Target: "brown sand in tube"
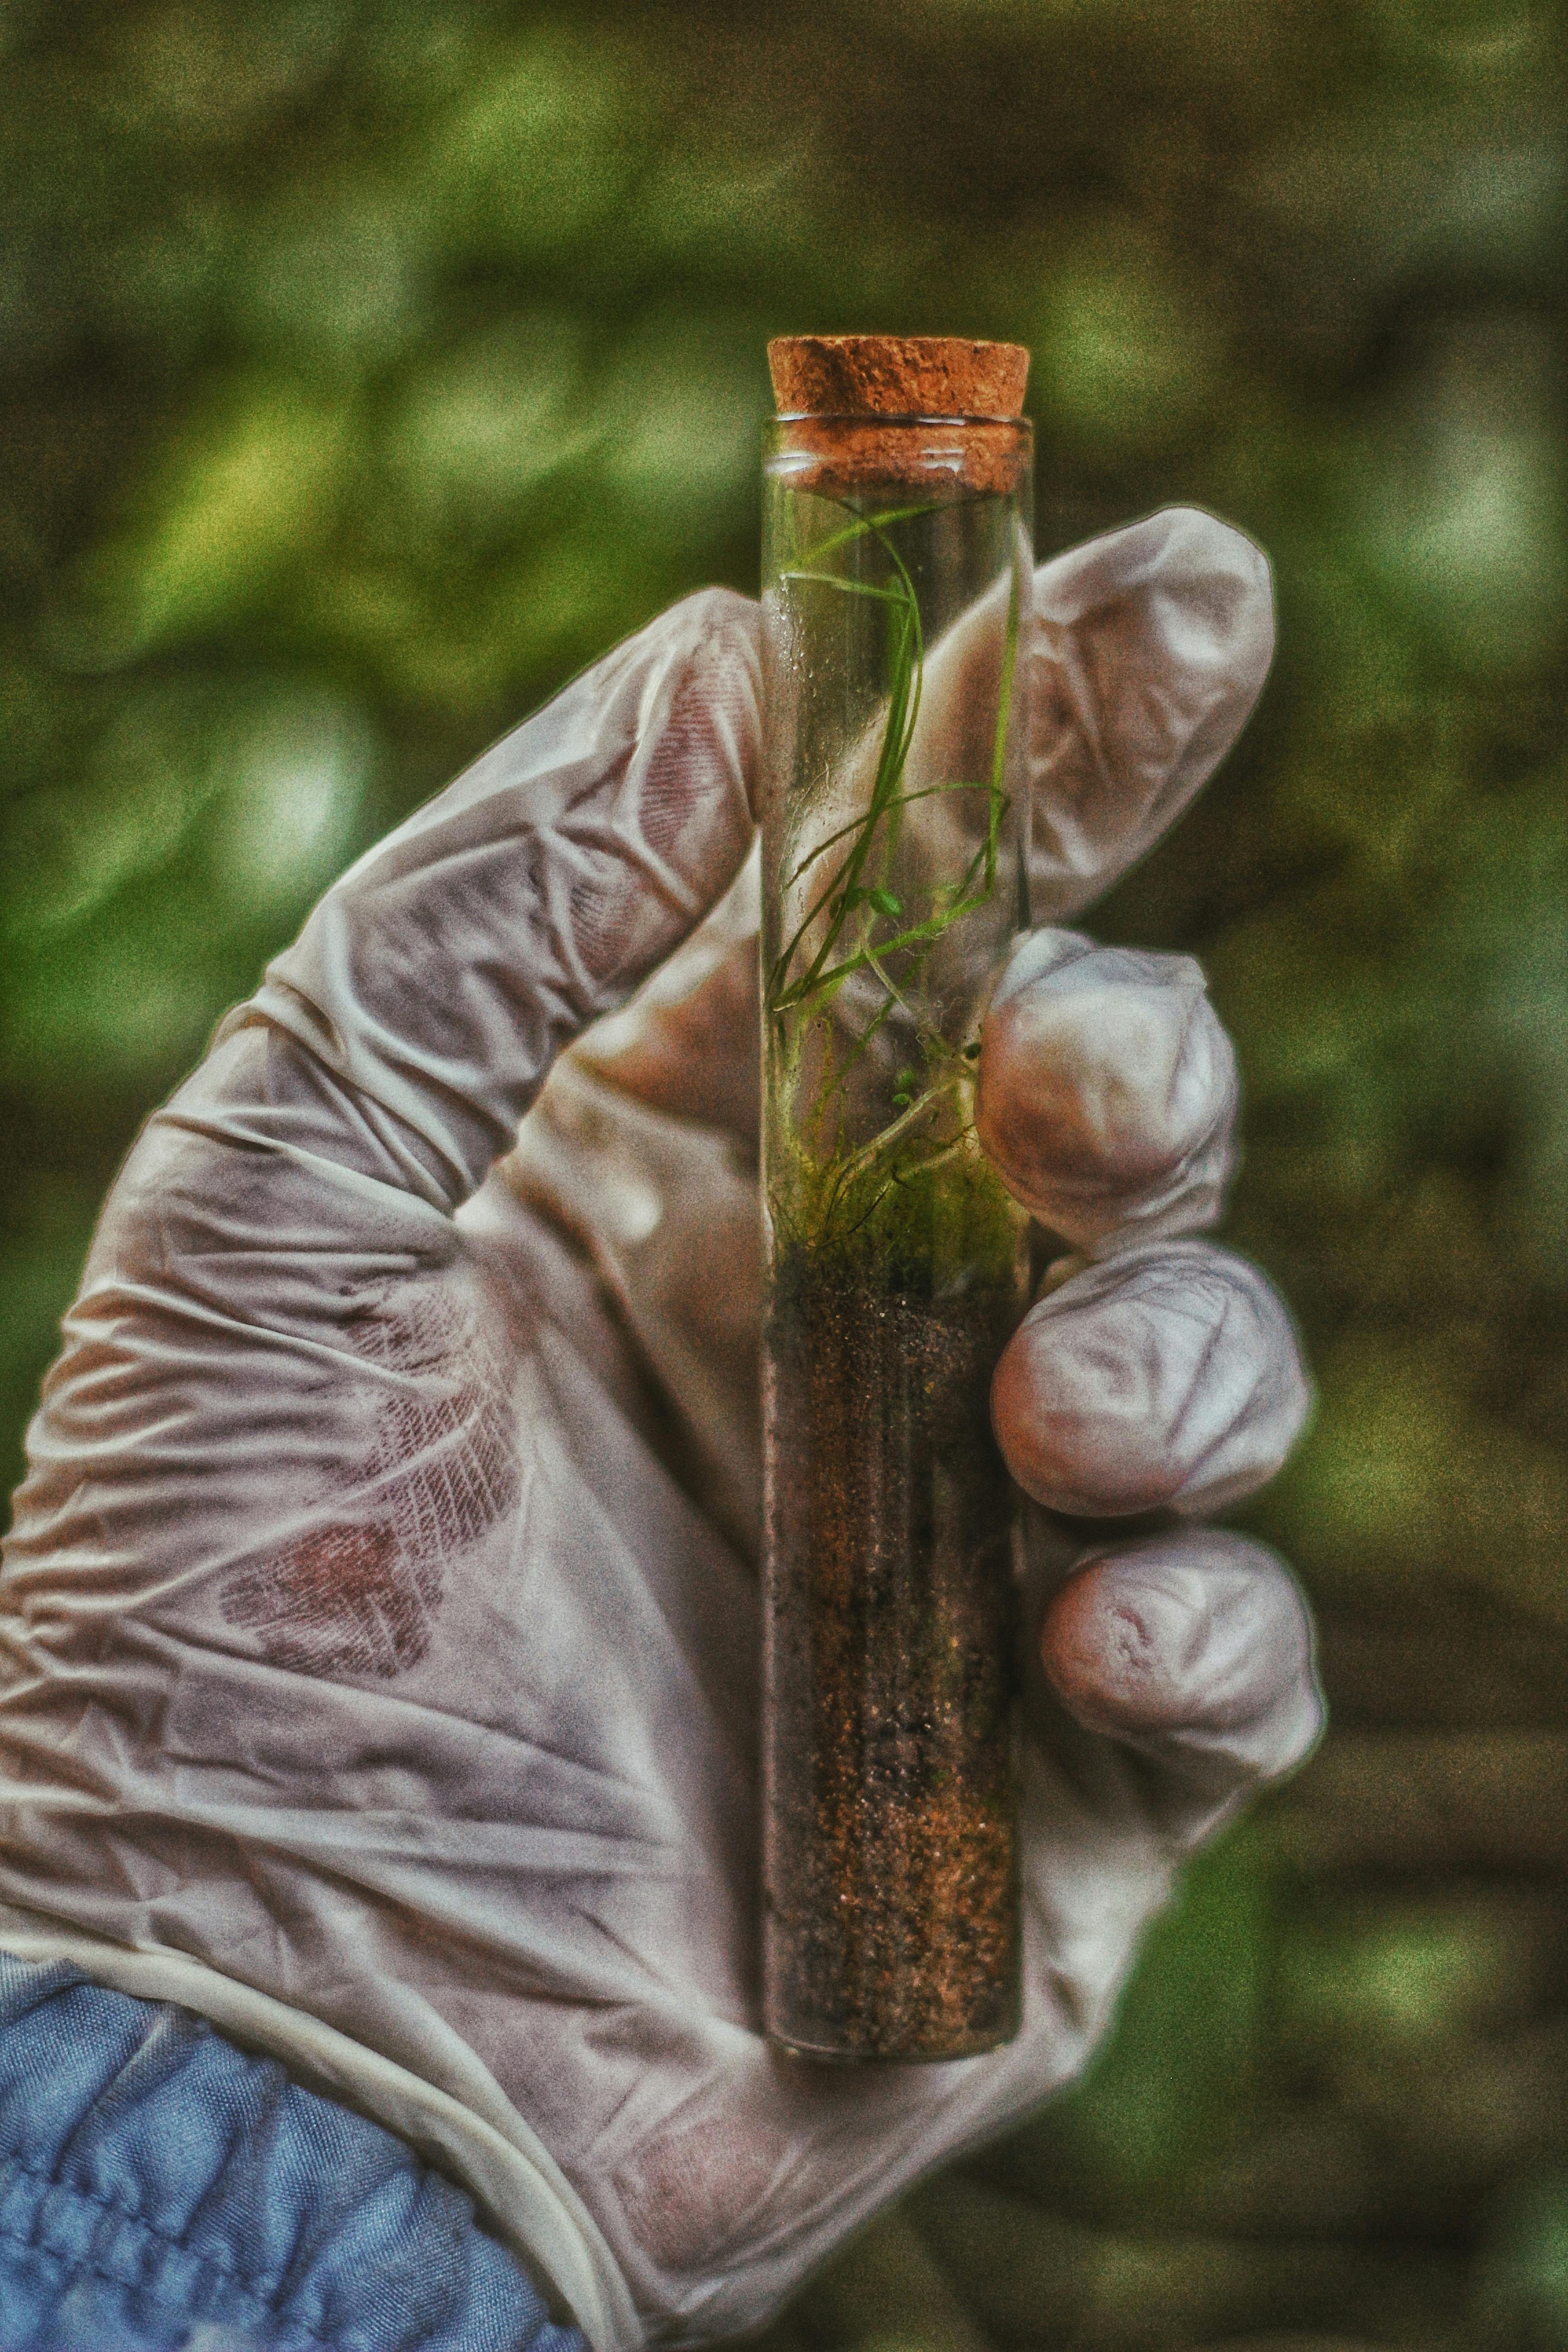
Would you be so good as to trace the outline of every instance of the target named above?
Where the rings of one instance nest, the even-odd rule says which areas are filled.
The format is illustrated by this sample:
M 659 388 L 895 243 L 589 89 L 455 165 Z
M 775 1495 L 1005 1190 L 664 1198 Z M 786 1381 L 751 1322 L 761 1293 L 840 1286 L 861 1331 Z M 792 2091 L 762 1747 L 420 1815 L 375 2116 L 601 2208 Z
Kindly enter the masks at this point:
M 990 1171 L 972 1171 L 973 1207 L 948 1204 L 965 1234 L 963 1279 L 954 1282 L 950 1252 L 904 1235 L 904 1263 L 876 1247 L 776 1244 L 769 1293 L 766 1403 L 770 1468 L 766 1538 L 769 1647 L 768 2028 L 777 2041 L 819 2056 L 944 2060 L 991 2048 L 1017 2030 L 1020 1968 L 1017 1870 L 1009 1739 L 1012 1491 L 988 1422 L 990 1374 L 1024 1304 L 1013 1211 Z M 1028 355 L 1017 348 L 939 339 L 793 338 L 769 346 L 770 362 L 789 456 L 795 486 L 866 491 L 930 478 L 929 454 L 944 449 L 940 420 L 963 420 L 944 445 L 959 462 L 945 477 L 968 491 L 1013 491 L 1029 460 L 1017 424 Z
M 916 434 L 892 419 L 963 420 L 964 431 L 952 442 L 955 477 L 969 490 L 1008 492 L 1029 460 L 1016 430 L 1029 364 L 1029 352 L 1018 345 L 957 339 L 870 336 L 777 338 L 768 344 L 768 359 L 779 415 L 796 420 L 791 445 L 797 452 L 816 451 L 822 472 L 814 479 L 824 488 L 908 480 L 916 452 L 928 458 L 933 439 L 928 425 Z
M 989 1377 L 1022 1303 L 1005 1278 L 942 1300 L 868 1278 L 866 1268 L 792 1255 L 778 1266 L 770 1317 L 768 1422 L 781 1471 L 771 1482 L 767 1526 L 773 1801 L 768 1832 L 770 2030 L 793 2047 L 824 2055 L 937 2059 L 973 2054 L 1010 2037 L 1019 2022 L 1017 1882 L 1008 1723 L 1012 1495 L 987 1420 Z

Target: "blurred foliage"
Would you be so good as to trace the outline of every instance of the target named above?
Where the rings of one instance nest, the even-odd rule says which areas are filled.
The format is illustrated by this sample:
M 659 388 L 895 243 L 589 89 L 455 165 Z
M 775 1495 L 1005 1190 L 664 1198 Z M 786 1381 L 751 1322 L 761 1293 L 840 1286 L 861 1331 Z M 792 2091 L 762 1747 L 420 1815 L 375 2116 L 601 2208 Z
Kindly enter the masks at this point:
M 1080 2092 L 879 2225 L 806 2293 L 779 2346 L 1206 2345 L 1568 2347 L 1568 821 L 1563 726 L 1568 649 L 1568 497 L 1563 454 L 1564 26 L 1537 0 L 879 0 L 531 7 L 496 0 L 9 0 L 0 11 L 0 546 L 6 753 L 0 855 L 0 1095 L 7 1146 L 0 1384 L 16 1447 L 101 1192 L 133 1129 L 342 863 L 581 664 L 691 585 L 756 578 L 756 443 L 769 332 L 874 327 L 1006 335 L 1032 344 L 1043 545 L 1176 499 L 1205 504 L 1250 530 L 1276 562 L 1282 650 L 1257 722 L 1203 804 L 1104 911 L 1109 934 L 1198 952 L 1242 1054 L 1250 1150 L 1231 1229 L 1293 1298 L 1321 1387 L 1315 1434 L 1252 1520 L 1290 1550 L 1319 1601 L 1330 1694 L 1365 1767 L 1365 1830 L 1313 1831 L 1314 1780 L 1203 1866 L 1139 1972 L 1111 2049 Z M 1489 1726 L 1558 1796 L 1500 1861 L 1511 1749 L 1426 1832 L 1442 1755 Z

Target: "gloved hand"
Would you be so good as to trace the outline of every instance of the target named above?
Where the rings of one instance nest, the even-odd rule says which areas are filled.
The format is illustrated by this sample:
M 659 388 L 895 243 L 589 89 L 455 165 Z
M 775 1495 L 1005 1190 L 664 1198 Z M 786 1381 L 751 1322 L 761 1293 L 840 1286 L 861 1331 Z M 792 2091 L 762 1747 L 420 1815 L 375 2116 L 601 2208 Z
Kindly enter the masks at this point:
M 1076 1254 L 1005 1352 L 994 1390 L 998 1437 L 1028 1493 L 1038 1640 L 1025 1688 L 1026 2025 L 1011 2047 L 952 2065 L 833 2071 L 775 2055 L 757 2030 L 755 1493 L 755 1028 L 746 858 L 759 724 L 755 608 L 714 592 L 689 599 L 587 673 L 345 876 L 134 1150 L 110 1199 L 38 1419 L 5 1572 L 0 1726 L 0 1943 L 199 2008 L 445 2155 L 601 2342 L 696 2337 L 755 2323 L 834 2242 L 911 2178 L 1029 2107 L 1081 2067 L 1180 1860 L 1259 1781 L 1300 1759 L 1320 1723 L 1305 1613 L 1285 1570 L 1257 1545 L 1188 1522 L 1267 1477 L 1298 1428 L 1306 1393 L 1286 1316 L 1254 1270 L 1186 1234 L 1214 1218 L 1232 1145 L 1234 1066 L 1190 961 L 1102 952 L 1058 929 L 1021 943 L 990 1013 L 982 1055 L 981 1131 L 1010 1183 Z M 1268 666 L 1271 625 L 1266 567 L 1247 542 L 1201 515 L 1171 513 L 1043 567 L 1034 638 L 1035 907 L 1070 915 L 1154 839 L 1235 739 Z M 567 1056 L 511 1146 L 554 1058 L 718 909 L 629 1014 Z M 1087 1542 L 1079 1519 L 1159 1507 L 1163 1531 Z

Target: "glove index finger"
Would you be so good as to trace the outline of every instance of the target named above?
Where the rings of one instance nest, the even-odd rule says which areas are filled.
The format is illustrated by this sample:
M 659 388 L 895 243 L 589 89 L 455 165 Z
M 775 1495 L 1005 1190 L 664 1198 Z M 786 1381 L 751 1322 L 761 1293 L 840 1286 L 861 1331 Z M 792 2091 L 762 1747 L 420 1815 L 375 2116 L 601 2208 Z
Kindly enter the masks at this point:
M 513 1135 L 556 1055 L 587 1024 L 616 1007 L 689 933 L 733 879 L 751 843 L 761 727 L 757 607 L 734 593 L 713 589 L 688 598 L 593 667 L 370 852 L 333 886 L 230 1027 L 261 1020 L 293 1034 L 357 1100 L 388 1113 L 413 1135 L 454 1206 L 473 1192 Z
M 1239 530 L 1198 509 L 1171 508 L 1042 564 L 1035 580 L 1036 631 L 1030 705 L 1033 826 L 1030 873 L 1033 921 L 1054 924 L 1089 905 L 1142 856 L 1184 809 L 1233 744 L 1255 705 L 1273 656 L 1274 624 L 1271 574 L 1264 553 Z

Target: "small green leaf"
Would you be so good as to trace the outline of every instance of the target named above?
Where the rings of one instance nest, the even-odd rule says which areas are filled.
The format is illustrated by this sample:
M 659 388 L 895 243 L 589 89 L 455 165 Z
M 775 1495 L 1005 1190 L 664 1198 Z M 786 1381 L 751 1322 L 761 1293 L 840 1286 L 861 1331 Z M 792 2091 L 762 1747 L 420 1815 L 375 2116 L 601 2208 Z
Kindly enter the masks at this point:
M 901 901 L 889 888 L 878 887 L 871 889 L 865 894 L 869 903 L 878 912 L 888 918 L 894 918 L 902 913 Z

